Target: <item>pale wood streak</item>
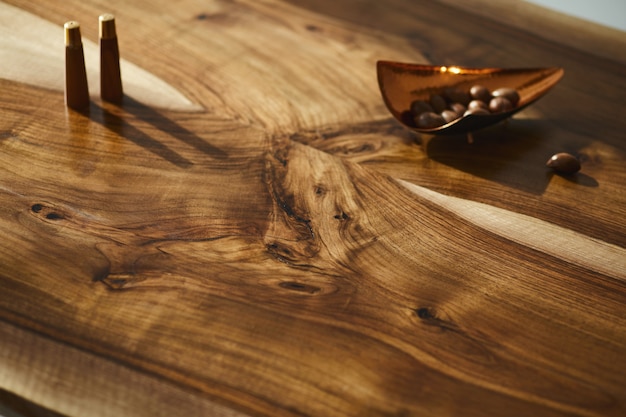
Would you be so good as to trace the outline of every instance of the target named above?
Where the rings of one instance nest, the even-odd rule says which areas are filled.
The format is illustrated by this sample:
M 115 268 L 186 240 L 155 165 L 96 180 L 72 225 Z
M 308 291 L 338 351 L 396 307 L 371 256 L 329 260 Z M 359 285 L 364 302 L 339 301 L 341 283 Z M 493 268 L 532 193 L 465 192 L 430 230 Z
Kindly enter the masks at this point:
M 533 248 L 562 259 L 572 264 L 591 269 L 597 272 L 626 282 L 626 248 L 619 247 L 551 223 L 522 214 L 517 213 L 486 204 L 442 194 L 403 180 L 396 180 L 412 192 L 440 205 L 474 224 L 482 229 L 487 230 L 525 246 Z

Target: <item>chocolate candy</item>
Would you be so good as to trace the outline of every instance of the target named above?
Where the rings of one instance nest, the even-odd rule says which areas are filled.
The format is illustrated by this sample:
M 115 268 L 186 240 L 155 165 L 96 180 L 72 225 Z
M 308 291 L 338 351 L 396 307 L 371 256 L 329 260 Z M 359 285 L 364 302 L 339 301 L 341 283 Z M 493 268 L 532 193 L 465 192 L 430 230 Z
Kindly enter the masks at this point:
M 504 88 L 499 88 L 493 91 L 492 94 L 493 97 L 503 97 L 507 99 L 513 106 L 517 105 L 520 99 L 519 93 L 513 88 L 503 87 Z
M 448 123 L 462 116 L 462 113 L 460 114 L 452 110 L 444 110 L 441 114 L 441 115 L 446 122 L 447 123 Z
M 479 100 L 485 102 L 489 102 L 492 97 L 491 92 L 485 87 L 481 85 L 475 85 L 470 88 L 470 93 L 471 97 L 475 100 Z
M 427 102 L 423 100 L 416 100 L 412 102 L 410 106 L 410 110 L 411 114 L 415 117 L 419 116 L 422 113 L 429 112 L 433 112 L 433 109 L 431 105 Z
M 440 115 L 436 113 L 432 112 L 424 112 L 419 115 L 415 120 L 416 125 L 421 128 L 428 129 L 435 128 L 440 126 L 446 123 L 445 119 Z
M 513 105 L 510 100 L 503 96 L 498 96 L 491 99 L 489 103 L 489 111 L 493 113 L 498 113 L 508 111 L 513 109 Z
M 447 105 L 446 101 L 443 96 L 436 94 L 435 94 L 430 97 L 430 103 L 434 111 L 434 112 L 439 113 L 443 112 L 447 107 Z
M 468 110 L 473 110 L 480 109 L 489 110 L 489 107 L 487 103 L 481 100 L 472 100 L 468 105 Z
M 576 157 L 568 153 L 557 153 L 550 158 L 547 162 L 546 165 L 551 168 L 560 173 L 567 174 L 573 174 L 579 171 L 581 167 L 580 163 Z
M 449 105 L 450 110 L 451 110 L 460 115 L 464 115 L 463 114 L 467 109 L 466 105 L 460 102 L 454 102 Z

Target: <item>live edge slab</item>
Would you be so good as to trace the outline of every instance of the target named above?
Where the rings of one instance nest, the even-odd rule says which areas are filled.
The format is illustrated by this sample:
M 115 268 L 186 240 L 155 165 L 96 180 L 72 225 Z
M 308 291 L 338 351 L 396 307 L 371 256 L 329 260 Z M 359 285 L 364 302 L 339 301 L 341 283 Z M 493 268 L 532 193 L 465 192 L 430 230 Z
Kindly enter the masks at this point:
M 0 111 L 0 404 L 28 416 L 626 416 L 626 35 L 517 1 L 314 0 L 164 1 L 11 0 L 1 4 Z M 464 136 L 432 137 L 412 133 L 390 117 L 376 84 L 376 60 L 482 67 L 563 67 L 566 75 L 548 95 L 507 122 L 474 133 L 471 145 Z M 91 96 L 90 107 L 81 112 L 65 108 L 63 90 L 63 22 L 80 21 Z M 125 96 L 120 105 L 101 101 L 98 88 L 98 15 L 115 14 Z M 570 176 L 554 174 L 544 163 L 556 152 L 569 152 L 581 160 L 582 171 Z

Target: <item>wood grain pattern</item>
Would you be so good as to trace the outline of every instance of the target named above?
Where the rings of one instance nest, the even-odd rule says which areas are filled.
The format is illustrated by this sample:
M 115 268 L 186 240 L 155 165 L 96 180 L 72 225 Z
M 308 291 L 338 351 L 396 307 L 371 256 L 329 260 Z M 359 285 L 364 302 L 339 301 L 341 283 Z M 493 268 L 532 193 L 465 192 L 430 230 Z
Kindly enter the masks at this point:
M 95 21 L 81 27 L 84 39 L 97 40 L 97 15 L 115 13 L 122 56 L 181 93 L 197 110 L 175 111 L 152 106 L 129 94 L 119 106 L 94 98 L 87 113 L 66 110 L 61 91 L 22 81 L 0 78 L 0 371 L 0 397 L 35 404 L 33 415 L 392 416 L 468 415 L 619 416 L 626 412 L 626 176 L 623 119 L 614 115 L 626 90 L 621 57 L 600 57 L 495 19 L 488 8 L 475 15 L 446 2 L 396 0 L 328 2 L 220 1 L 109 1 L 105 11 L 99 2 L 72 0 L 37 3 L 15 0 L 6 3 L 52 22 Z M 565 66 L 566 77 L 552 93 L 508 123 L 479 132 L 472 146 L 463 137 L 417 138 L 393 121 L 376 90 L 376 59 L 492 66 Z M 543 164 L 555 151 L 570 151 L 582 157 L 582 172 L 571 178 L 553 175 Z

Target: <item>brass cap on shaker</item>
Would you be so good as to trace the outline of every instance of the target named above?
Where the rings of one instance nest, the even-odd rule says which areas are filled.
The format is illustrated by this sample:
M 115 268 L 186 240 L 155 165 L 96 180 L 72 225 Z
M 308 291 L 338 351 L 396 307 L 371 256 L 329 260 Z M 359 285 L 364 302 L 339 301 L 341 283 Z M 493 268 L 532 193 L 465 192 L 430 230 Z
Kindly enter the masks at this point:
M 65 46 L 72 47 L 77 47 L 82 46 L 82 43 L 80 29 L 80 24 L 76 21 L 69 21 L 64 24 Z
M 102 39 L 111 39 L 116 38 L 116 34 L 115 19 L 114 15 L 110 14 L 104 14 L 99 16 L 99 37 Z

